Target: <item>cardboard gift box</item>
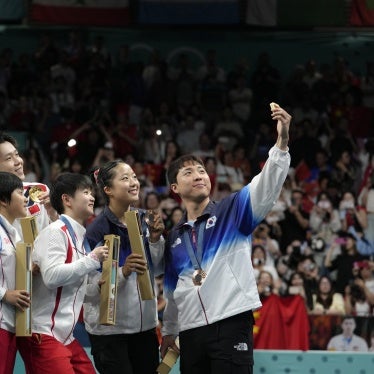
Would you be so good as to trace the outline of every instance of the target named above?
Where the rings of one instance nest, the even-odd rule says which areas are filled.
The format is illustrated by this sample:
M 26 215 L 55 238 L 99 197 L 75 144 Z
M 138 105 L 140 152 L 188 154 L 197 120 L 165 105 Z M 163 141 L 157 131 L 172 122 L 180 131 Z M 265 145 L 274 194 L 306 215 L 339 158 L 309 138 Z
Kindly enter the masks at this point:
M 151 300 L 155 298 L 154 287 L 151 279 L 151 275 L 147 258 L 145 251 L 144 240 L 141 228 L 139 214 L 137 210 L 131 210 L 126 212 L 125 213 L 125 219 L 128 231 L 131 248 L 132 252 L 135 253 L 140 254 L 147 263 L 147 270 L 142 274 L 137 274 L 137 279 L 142 300 Z
M 109 249 L 108 254 L 108 258 L 102 263 L 102 278 L 105 282 L 101 285 L 100 298 L 100 324 L 109 325 L 114 325 L 116 318 L 116 309 L 118 276 L 118 268 L 120 244 L 120 237 L 116 235 L 105 235 L 104 238 L 105 245 L 107 245 Z

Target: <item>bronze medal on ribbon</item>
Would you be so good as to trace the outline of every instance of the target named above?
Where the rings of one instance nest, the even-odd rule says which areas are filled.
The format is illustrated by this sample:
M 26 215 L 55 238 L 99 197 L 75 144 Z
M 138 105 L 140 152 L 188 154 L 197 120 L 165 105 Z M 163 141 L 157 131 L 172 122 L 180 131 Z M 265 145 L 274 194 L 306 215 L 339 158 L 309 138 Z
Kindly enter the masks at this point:
M 203 282 L 207 275 L 205 271 L 201 269 L 199 269 L 194 271 L 192 279 L 195 286 L 201 286 Z

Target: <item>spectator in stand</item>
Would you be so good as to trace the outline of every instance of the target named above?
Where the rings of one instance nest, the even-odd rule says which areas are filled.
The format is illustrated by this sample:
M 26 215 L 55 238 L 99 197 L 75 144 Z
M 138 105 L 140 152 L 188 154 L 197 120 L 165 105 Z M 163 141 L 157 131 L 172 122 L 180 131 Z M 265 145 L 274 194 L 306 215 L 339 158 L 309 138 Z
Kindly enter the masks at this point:
M 222 157 L 217 160 L 217 165 L 216 170 L 218 183 L 221 184 L 228 185 L 232 192 L 240 190 L 244 184 L 244 179 L 243 174 L 240 168 L 234 166 L 234 162 L 233 155 L 232 151 L 226 149 L 223 153 Z M 217 187 L 220 189 L 220 186 Z
M 358 253 L 356 245 L 356 238 L 351 234 L 342 232 L 343 236 L 338 237 L 327 250 L 324 264 L 328 271 L 331 272 L 335 270 L 337 271 L 335 285 L 336 291 L 343 295 L 345 291 L 345 287 L 355 278 L 352 271 L 354 263 L 365 260 L 366 258 Z M 340 245 L 340 252 L 339 250 Z
M 165 153 L 163 157 L 162 162 L 163 169 L 161 173 L 159 184 L 162 186 L 166 186 L 167 184 L 166 175 L 166 171 L 169 166 L 171 162 L 178 158 L 181 154 L 179 145 L 178 144 L 175 140 L 170 140 L 166 142 L 165 149 Z
M 374 243 L 374 171 L 372 171 L 370 177 L 368 177 L 366 183 L 363 187 L 359 196 L 359 200 L 361 204 L 365 209 L 367 214 L 367 227 L 364 227 L 364 232 L 366 239 L 373 243 Z M 374 160 L 374 153 L 370 158 L 370 164 L 373 168 Z
M 227 91 L 225 83 L 226 78 L 223 69 L 216 65 L 215 56 L 215 51 L 208 51 L 206 62 L 206 64 L 200 68 L 197 74 L 199 82 L 196 99 L 201 108 L 203 114 L 203 118 L 207 124 L 207 130 L 210 131 L 215 122 L 219 119 L 219 114 L 226 105 L 227 97 Z
M 252 244 L 252 262 L 255 278 L 257 281 L 261 271 L 266 271 L 272 275 L 272 280 L 274 284 L 274 288 L 278 290 L 280 286 L 279 276 L 274 265 L 266 265 L 266 259 L 267 257 L 265 248 L 259 244 Z
M 217 162 L 215 158 L 213 157 L 206 157 L 205 160 L 205 167 L 211 183 L 211 196 L 213 200 L 219 200 L 218 184 L 217 179 Z
M 303 207 L 303 198 L 304 192 L 300 189 L 293 189 L 291 195 L 291 205 L 285 210 L 284 215 L 284 219 L 279 222 L 280 226 L 282 230 L 282 236 L 280 246 L 281 248 L 285 248 L 294 240 L 299 240 L 302 242 L 305 240 L 308 227 L 309 229 L 309 214 Z
M 103 145 L 103 146 L 98 149 L 95 157 L 92 163 L 91 168 L 98 167 L 100 167 L 108 162 L 113 161 L 114 161 L 115 157 L 115 150 L 114 150 L 112 142 L 108 141 Z
M 214 127 L 213 135 L 215 138 L 224 137 L 228 139 L 226 146 L 227 150 L 232 150 L 237 143 L 244 137 L 244 132 L 241 123 L 236 120 L 233 114 L 231 107 L 227 106 L 223 109 L 221 118 L 217 122 Z
M 164 219 L 166 232 L 167 232 L 172 228 L 180 221 L 183 216 L 184 210 L 178 205 L 173 207 L 168 218 L 165 220 Z
M 343 295 L 334 291 L 332 280 L 327 276 L 321 276 L 318 281 L 318 286 L 317 290 L 313 295 L 313 307 L 310 311 L 310 314 L 319 315 L 344 315 L 346 314 Z
M 308 310 L 311 310 L 313 307 L 312 294 L 316 292 L 318 288 L 319 273 L 319 269 L 312 255 L 302 255 L 296 267 L 296 271 L 303 275 L 304 283 L 304 287 L 306 291 L 306 301 Z
M 270 228 L 266 222 L 264 221 L 258 225 L 253 232 L 253 236 L 252 243 L 257 245 L 258 244 L 264 248 L 266 252 L 266 265 L 274 266 L 276 261 L 281 254 L 278 241 L 270 237 Z
M 347 150 L 344 150 L 338 154 L 334 164 L 333 165 L 333 169 L 331 175 L 332 180 L 336 182 L 339 187 L 340 191 L 346 191 L 348 190 L 357 191 L 359 184 L 360 179 L 359 174 L 360 171 L 353 158 L 351 153 Z
M 345 295 L 344 300 L 345 304 L 345 308 L 347 315 L 350 315 L 362 317 L 367 317 L 372 315 L 371 307 L 366 297 L 365 291 L 363 287 L 355 281 L 346 286 L 345 291 Z
M 199 137 L 199 146 L 197 149 L 192 152 L 195 156 L 199 157 L 203 160 L 206 160 L 206 158 L 215 156 L 215 153 L 212 141 L 212 139 L 211 135 L 206 132 L 202 132 Z
M 243 124 L 247 123 L 250 117 L 251 113 L 251 104 L 253 95 L 252 90 L 248 87 L 247 80 L 245 75 L 239 75 L 236 79 L 235 83 L 235 87 L 230 90 L 228 94 L 228 100 L 232 108 L 233 113 L 236 119 Z
M 368 352 L 368 346 L 366 342 L 363 338 L 359 336 L 354 334 L 356 323 L 354 318 L 350 316 L 345 316 L 341 324 L 342 333 L 331 338 L 327 346 L 327 350 L 332 351 L 351 351 Z
M 129 153 L 133 154 L 137 156 L 137 152 L 139 144 L 138 131 L 137 126 L 130 122 L 129 115 L 124 108 L 118 108 L 116 115 L 116 121 L 110 132 L 115 152 L 118 157 L 123 158 Z
M 180 53 L 177 58 L 175 66 L 169 64 L 169 78 L 174 82 L 175 98 L 176 104 L 183 107 L 187 108 L 194 102 L 195 98 L 196 88 L 195 73 L 191 65 L 189 57 L 186 53 Z
M 200 136 L 204 130 L 204 122 L 196 120 L 194 116 L 190 113 L 188 113 L 183 120 L 179 123 L 178 128 L 178 133 L 176 139 L 178 143 L 182 153 L 190 153 L 198 149 L 199 145 L 199 140 Z
M 274 281 L 273 276 L 271 272 L 265 270 L 261 270 L 258 276 L 257 282 L 258 294 L 259 292 L 260 299 L 262 299 L 269 296 L 273 294 L 277 294 L 277 289 L 274 284 Z
M 280 257 L 279 257 L 275 263 L 275 265 L 279 278 L 280 282 L 279 293 L 281 296 L 289 294 L 288 293 L 288 288 L 289 282 L 291 275 L 295 272 L 290 268 L 289 263 L 289 255 L 284 255 Z
M 142 151 L 141 157 L 147 162 L 158 165 L 162 163 L 163 156 L 165 152 L 166 143 L 165 138 L 160 129 L 156 125 L 152 124 L 147 126 L 143 129 L 143 138 L 142 143 L 140 147 Z
M 65 109 L 74 109 L 75 105 L 75 96 L 73 90 L 69 86 L 65 77 L 60 74 L 53 79 L 49 94 L 52 104 L 52 111 L 56 114 L 61 113 Z
M 300 295 L 304 300 L 305 306 L 307 311 L 310 311 L 310 309 L 312 305 L 312 294 L 311 290 L 306 287 L 305 283 L 304 274 L 299 272 L 295 271 L 290 276 L 285 294 L 285 296 L 296 295 Z
M 367 214 L 365 208 L 357 204 L 357 201 L 354 193 L 348 190 L 348 191 L 343 192 L 342 197 L 339 204 L 339 212 L 343 231 L 348 231 L 349 228 L 352 227 L 358 232 L 363 233 L 368 226 Z
M 304 64 L 305 68 L 302 80 L 308 87 L 310 90 L 322 77 L 322 76 L 317 67 L 317 63 L 314 59 L 310 59 Z
M 322 149 L 318 149 L 315 154 L 312 167 L 310 169 L 310 175 L 307 181 L 308 182 L 318 181 L 322 173 L 326 173 L 330 174 L 332 170 L 332 168 L 329 160 L 329 156 L 326 150 Z
M 244 184 L 247 184 L 250 180 L 252 175 L 251 170 L 251 166 L 250 161 L 248 156 L 247 158 L 247 146 L 244 145 L 243 142 L 239 142 L 233 149 L 233 165 L 235 168 L 239 168 L 242 172 L 244 180 Z
M 60 113 L 54 113 L 52 110 L 52 101 L 50 97 L 46 96 L 41 99 L 41 103 L 36 114 L 35 124 L 36 124 L 35 128 L 37 135 L 36 134 L 38 143 L 41 147 L 43 154 L 47 156 L 49 153 L 51 148 L 51 144 L 52 134 L 55 128 L 59 127 L 61 125 L 62 117 Z
M 341 229 L 341 225 L 340 218 L 338 210 L 334 208 L 331 200 L 326 192 L 321 192 L 318 196 L 315 204 L 311 212 L 309 221 L 312 232 L 312 236 L 323 239 L 325 245 L 330 245 L 337 232 Z
M 146 194 L 144 201 L 144 209 L 148 210 L 157 211 L 159 210 L 161 199 L 160 195 L 156 192 L 154 191 L 152 191 Z
M 175 114 L 170 105 L 166 101 L 162 101 L 159 106 L 157 110 L 154 114 L 154 123 L 156 124 L 157 128 L 161 130 L 165 141 L 172 139 L 178 131 L 178 122 Z
M 358 264 L 359 270 L 359 278 L 356 279 L 356 282 L 363 287 L 365 291 L 366 297 L 368 301 L 373 308 L 374 304 L 374 262 L 372 261 L 368 261 L 364 260 L 364 261 Z
M 363 316 L 372 315 L 372 313 L 374 302 L 374 279 L 372 267 L 373 263 L 366 260 L 358 262 L 355 262 L 353 268 L 354 280 L 346 289 L 346 299 L 347 313 L 353 315 L 359 315 Z
M 200 81 L 201 81 L 208 77 L 211 72 L 214 71 L 216 75 L 216 78 L 218 81 L 223 83 L 226 82 L 226 75 L 225 71 L 222 67 L 218 65 L 217 58 L 217 51 L 213 49 L 210 49 L 206 51 L 205 60 L 203 64 L 198 68 L 196 78 Z

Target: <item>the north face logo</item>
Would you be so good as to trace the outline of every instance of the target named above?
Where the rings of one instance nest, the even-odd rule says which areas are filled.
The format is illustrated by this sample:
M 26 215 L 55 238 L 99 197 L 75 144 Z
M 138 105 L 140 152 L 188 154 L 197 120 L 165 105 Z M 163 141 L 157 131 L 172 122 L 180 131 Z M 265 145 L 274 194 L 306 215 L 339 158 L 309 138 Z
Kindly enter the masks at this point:
M 247 343 L 244 342 L 240 342 L 242 343 L 238 343 L 237 345 L 234 345 L 234 349 L 236 349 L 238 351 L 248 351 L 248 347 Z

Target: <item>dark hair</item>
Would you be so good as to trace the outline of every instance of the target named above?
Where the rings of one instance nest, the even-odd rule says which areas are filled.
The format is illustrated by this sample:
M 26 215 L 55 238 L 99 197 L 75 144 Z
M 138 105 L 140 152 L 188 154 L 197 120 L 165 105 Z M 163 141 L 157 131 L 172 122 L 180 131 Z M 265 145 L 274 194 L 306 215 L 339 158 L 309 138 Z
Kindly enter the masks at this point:
M 9 135 L 5 133 L 1 132 L 0 135 L 0 144 L 7 142 L 11 143 L 16 149 L 18 147 L 16 139 Z
M 66 194 L 72 197 L 74 196 L 77 190 L 86 189 L 92 189 L 93 187 L 92 183 L 88 177 L 82 174 L 66 172 L 59 175 L 56 179 L 52 185 L 50 189 L 50 198 L 51 204 L 58 214 L 63 214 L 65 209 L 62 200 L 62 195 Z
M 162 200 L 160 195 L 155 191 L 151 191 L 147 193 L 144 199 L 144 204 L 146 209 L 148 209 L 148 200 L 150 196 L 155 196 L 159 204 L 161 201 Z
M 196 163 L 201 165 L 201 166 L 205 167 L 203 162 L 200 158 L 196 156 L 191 154 L 187 154 L 180 157 L 173 161 L 170 165 L 167 170 L 167 178 L 168 184 L 172 184 L 177 182 L 176 178 L 179 171 L 184 166 L 189 163 L 194 164 Z
M 109 203 L 109 199 L 108 195 L 104 191 L 104 187 L 112 187 L 113 178 L 116 174 L 114 170 L 119 164 L 126 164 L 121 158 L 116 160 L 110 161 L 106 163 L 102 166 L 97 168 L 92 171 L 91 178 L 96 185 L 97 185 L 107 204 Z
M 0 201 L 7 203 L 10 203 L 12 194 L 14 190 L 21 189 L 23 192 L 23 184 L 21 179 L 17 176 L 11 173 L 5 172 L 0 172 L 0 181 L 1 179 L 0 188 Z
M 330 277 L 326 275 L 324 275 L 320 277 L 318 281 L 318 286 L 316 296 L 316 302 L 321 304 L 325 309 L 330 309 L 328 308 L 332 305 L 333 299 L 334 290 L 333 283 Z M 329 281 L 330 285 L 330 290 L 328 295 L 326 299 L 323 299 L 321 296 L 320 285 L 323 279 L 327 279 Z

